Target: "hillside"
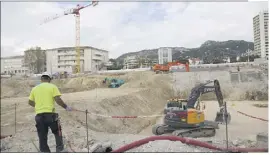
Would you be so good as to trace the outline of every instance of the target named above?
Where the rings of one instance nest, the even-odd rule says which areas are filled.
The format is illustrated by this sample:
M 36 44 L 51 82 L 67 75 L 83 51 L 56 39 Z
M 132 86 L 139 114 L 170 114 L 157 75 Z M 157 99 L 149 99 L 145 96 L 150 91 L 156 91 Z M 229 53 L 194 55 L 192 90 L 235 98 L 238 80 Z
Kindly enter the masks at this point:
M 220 60 L 226 57 L 234 57 L 241 54 L 246 52 L 249 46 L 249 49 L 254 50 L 254 44 L 253 42 L 249 42 L 242 40 L 237 40 L 219 41 L 215 41 L 209 40 L 205 42 L 199 47 L 195 48 L 175 47 L 171 47 L 172 49 L 172 56 L 173 60 L 189 58 L 199 58 L 204 60 L 205 61 L 213 61 L 216 59 L 220 59 Z M 120 56 L 116 59 L 117 62 L 122 63 L 125 57 L 130 56 L 146 57 L 152 59 L 158 59 L 158 48 L 154 49 L 148 49 L 135 52 L 126 53 Z

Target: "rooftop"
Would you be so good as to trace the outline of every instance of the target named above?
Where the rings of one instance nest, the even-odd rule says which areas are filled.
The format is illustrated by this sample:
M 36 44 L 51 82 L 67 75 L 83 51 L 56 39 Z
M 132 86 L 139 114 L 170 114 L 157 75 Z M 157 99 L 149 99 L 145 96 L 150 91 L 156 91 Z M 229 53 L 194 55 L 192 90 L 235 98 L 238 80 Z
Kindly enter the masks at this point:
M 51 50 L 72 50 L 70 49 L 74 50 L 73 49 L 75 50 L 75 47 L 58 47 L 60 48 L 46 49 L 46 51 Z M 93 49 L 105 52 L 109 52 L 108 51 L 101 49 L 96 48 L 89 46 L 80 46 L 81 49 Z

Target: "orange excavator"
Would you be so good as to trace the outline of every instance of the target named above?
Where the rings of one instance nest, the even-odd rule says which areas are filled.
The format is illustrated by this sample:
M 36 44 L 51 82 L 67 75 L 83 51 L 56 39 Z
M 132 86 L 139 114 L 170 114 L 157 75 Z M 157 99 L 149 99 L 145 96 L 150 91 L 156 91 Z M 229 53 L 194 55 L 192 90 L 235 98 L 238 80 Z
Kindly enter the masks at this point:
M 162 73 L 167 73 L 169 72 L 171 67 L 174 66 L 185 66 L 186 72 L 189 72 L 190 71 L 189 67 L 189 63 L 188 62 L 184 63 L 178 62 L 180 61 L 177 61 L 173 62 L 169 62 L 166 64 L 155 64 L 152 68 L 153 71 L 157 73 L 157 74 L 161 72 Z

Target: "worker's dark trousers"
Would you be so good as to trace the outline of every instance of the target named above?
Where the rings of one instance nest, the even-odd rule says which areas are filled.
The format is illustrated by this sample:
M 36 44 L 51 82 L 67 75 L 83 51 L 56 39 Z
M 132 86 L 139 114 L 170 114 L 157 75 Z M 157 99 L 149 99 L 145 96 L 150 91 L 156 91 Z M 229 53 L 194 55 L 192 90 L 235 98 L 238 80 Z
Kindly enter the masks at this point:
M 50 128 L 55 137 L 56 143 L 56 152 L 61 152 L 64 148 L 62 134 L 61 130 L 60 121 L 57 113 L 44 113 L 40 114 L 37 114 L 35 118 L 37 131 L 38 132 L 39 142 L 39 147 L 41 152 L 45 152 L 49 153 L 50 151 L 47 141 L 48 139 L 48 129 Z

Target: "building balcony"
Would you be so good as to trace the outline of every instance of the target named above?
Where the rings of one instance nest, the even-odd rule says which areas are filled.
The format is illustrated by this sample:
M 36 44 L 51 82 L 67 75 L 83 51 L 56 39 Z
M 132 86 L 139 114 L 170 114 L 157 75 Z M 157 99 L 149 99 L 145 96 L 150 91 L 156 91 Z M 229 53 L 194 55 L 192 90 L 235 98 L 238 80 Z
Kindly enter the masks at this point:
M 92 59 L 98 61 L 103 61 L 103 58 L 98 56 L 93 56 Z
M 65 65 L 63 66 L 72 65 L 76 65 L 76 63 L 77 65 L 76 60 L 71 60 L 73 61 L 62 61 L 58 62 L 58 65 Z M 81 58 L 80 63 L 82 64 L 84 62 Z
M 101 56 L 103 55 L 103 52 L 97 51 L 96 52 L 95 50 L 94 55 Z
M 73 61 L 78 59 L 75 57 L 61 57 L 57 59 L 60 61 Z M 80 56 L 80 60 L 84 60 L 84 56 Z

